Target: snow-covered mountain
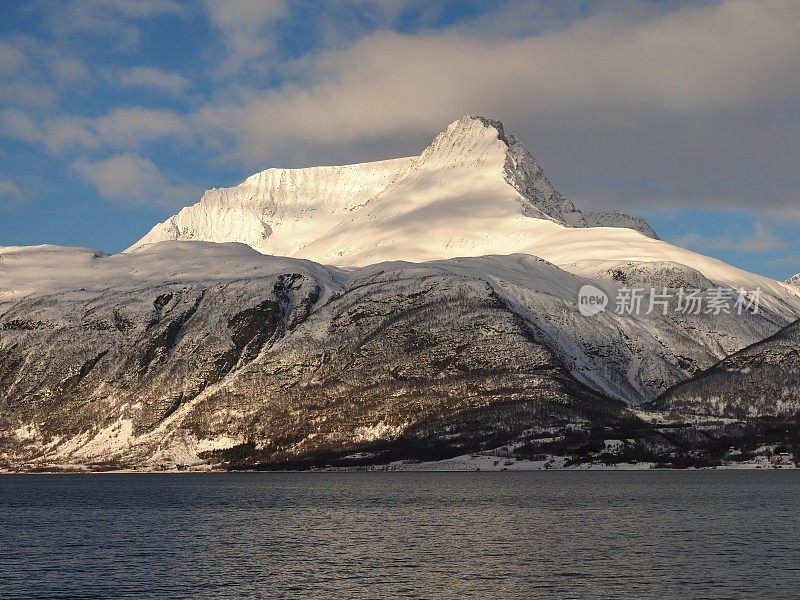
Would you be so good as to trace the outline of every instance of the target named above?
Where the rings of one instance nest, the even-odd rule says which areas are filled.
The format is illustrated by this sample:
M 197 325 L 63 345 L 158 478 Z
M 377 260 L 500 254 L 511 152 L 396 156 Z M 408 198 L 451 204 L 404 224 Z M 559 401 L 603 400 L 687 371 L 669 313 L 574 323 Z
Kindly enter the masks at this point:
M 800 287 L 800 273 L 797 274 L 787 279 L 785 283 L 796 286 Z
M 467 256 L 526 254 L 541 257 L 576 275 L 594 277 L 620 264 L 651 262 L 687 265 L 720 286 L 769 289 L 774 296 L 796 296 L 778 282 L 745 272 L 719 261 L 660 241 L 645 220 L 614 211 L 584 214 L 556 190 L 530 152 L 496 120 L 467 116 L 452 123 L 417 157 L 335 167 L 315 167 L 304 169 L 269 169 L 252 176 L 236 187 L 209 190 L 197 204 L 182 209 L 178 214 L 156 226 L 127 252 L 137 251 L 152 243 L 169 240 L 193 240 L 245 243 L 265 254 L 303 258 L 323 264 L 351 267 L 397 260 L 417 262 Z
M 506 135 L 502 123 L 479 117 L 463 117 L 438 135 L 420 156 L 353 165 L 296 169 L 269 169 L 249 177 L 237 187 L 208 190 L 200 201 L 155 227 L 131 249 L 163 240 L 197 240 L 245 243 L 266 254 L 304 257 L 327 264 L 362 265 L 388 259 L 422 260 L 488 253 L 511 253 L 521 250 L 519 233 L 535 233 L 535 226 L 542 220 L 570 227 L 623 227 L 636 229 L 653 239 L 657 236 L 644 220 L 616 212 L 582 213 L 553 187 L 532 155 L 513 135 Z M 427 245 L 409 244 L 409 237 L 415 237 L 423 227 Z M 359 244 L 346 243 L 347 237 L 360 237 Z
M 205 454 L 250 444 L 268 461 L 411 439 L 415 446 L 449 448 L 459 430 L 458 448 L 478 448 L 571 428 L 590 428 L 605 422 L 633 418 L 624 406 L 649 400 L 733 352 L 776 331 L 788 321 L 770 305 L 800 315 L 800 303 L 769 296 L 761 314 L 621 315 L 609 312 L 586 318 L 578 311 L 578 290 L 589 283 L 613 296 L 620 287 L 631 285 L 710 285 L 710 280 L 685 266 L 668 263 L 621 264 L 592 278 L 574 275 L 540 258 L 518 255 L 450 259 L 423 263 L 393 262 L 346 270 L 297 259 L 262 255 L 246 245 L 197 242 L 163 242 L 134 253 L 109 256 L 92 250 L 51 247 L 0 248 L 0 396 L 0 465 L 50 464 L 143 465 L 203 462 Z
M 616 212 L 582 213 L 554 188 L 530 153 L 496 121 L 467 116 L 451 124 L 417 157 L 346 166 L 267 170 L 232 188 L 209 190 L 201 201 L 156 227 L 126 253 L 111 256 L 94 250 L 56 247 L 0 247 L 0 467 L 83 464 L 108 465 L 198 464 L 222 453 L 246 452 L 248 460 L 279 461 L 335 452 L 373 452 L 375 444 L 388 444 L 401 453 L 427 447 L 434 456 L 546 439 L 610 427 L 639 427 L 630 407 L 649 402 L 734 353 L 774 334 L 800 316 L 800 286 L 760 276 L 659 240 L 643 220 Z M 633 287 L 644 290 L 643 307 L 659 293 L 726 288 L 762 291 L 759 312 L 661 312 L 581 314 L 577 298 L 586 285 L 612 299 Z

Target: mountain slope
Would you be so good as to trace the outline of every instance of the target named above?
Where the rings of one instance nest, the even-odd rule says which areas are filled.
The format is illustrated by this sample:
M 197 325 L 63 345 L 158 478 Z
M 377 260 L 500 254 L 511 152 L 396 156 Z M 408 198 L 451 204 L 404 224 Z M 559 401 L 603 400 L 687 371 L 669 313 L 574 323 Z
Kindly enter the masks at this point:
M 2 286 L 15 291 L 0 299 L 0 465 L 144 465 L 204 462 L 201 456 L 251 443 L 266 459 L 297 458 L 332 449 L 355 448 L 413 433 L 419 444 L 445 448 L 456 443 L 446 428 L 423 434 L 435 422 L 456 419 L 463 431 L 456 452 L 488 442 L 503 444 L 531 428 L 565 426 L 624 417 L 627 409 L 582 385 L 521 317 L 482 280 L 448 274 L 445 269 L 407 272 L 402 265 L 354 276 L 299 260 L 263 256 L 243 245 L 175 242 L 155 245 L 136 255 L 105 256 L 91 251 L 51 247 L 2 249 Z
M 156 225 L 134 248 L 158 241 L 171 240 L 193 240 L 223 242 L 241 242 L 267 254 L 287 256 L 294 256 L 311 241 L 365 204 L 411 168 L 413 159 L 398 159 L 372 163 L 329 167 L 314 167 L 303 169 L 270 169 L 253 175 L 236 187 L 208 190 L 199 203 L 183 209 L 164 223 Z
M 542 259 L 521 255 L 452 259 L 419 264 L 395 261 L 347 271 L 296 259 L 265 256 L 244 245 L 165 241 L 133 254 L 109 256 L 89 250 L 52 247 L 0 248 L 0 317 L 0 461 L 12 464 L 82 464 L 114 461 L 118 464 L 197 463 L 211 453 L 250 443 L 265 461 L 307 456 L 334 449 L 355 449 L 410 436 L 422 447 L 462 452 L 489 443 L 503 444 L 547 427 L 586 427 L 629 417 L 624 405 L 650 399 L 734 351 L 776 331 L 785 322 L 774 312 L 742 315 L 580 315 L 577 305 L 578 290 L 589 282 L 613 295 L 620 286 L 657 280 L 669 285 L 704 284 L 703 276 L 677 265 L 633 264 L 592 280 L 576 276 Z
M 652 404 L 657 408 L 688 413 L 740 417 L 767 416 L 786 417 L 800 417 L 800 321 L 796 321 L 772 336 L 731 355 L 698 375 L 669 389 Z
M 209 191 L 200 202 L 159 225 L 128 253 L 111 256 L 93 250 L 55 247 L 0 248 L 0 465 L 153 465 L 162 462 L 196 464 L 225 456 L 269 463 L 343 452 L 374 453 L 381 444 L 439 456 L 589 430 L 638 421 L 628 406 L 647 403 L 729 355 L 770 336 L 800 316 L 800 288 L 748 272 L 658 240 L 643 220 L 618 213 L 581 213 L 553 187 L 529 152 L 497 122 L 467 116 L 448 127 L 417 157 L 340 167 L 264 171 L 234 188 Z M 690 312 L 645 310 L 656 294 L 696 288 L 708 294 L 721 286 L 762 294 L 758 312 Z M 614 299 L 633 288 L 643 291 L 641 312 L 582 314 L 577 299 L 588 284 L 592 293 Z M 750 406 L 744 397 L 732 410 L 771 414 L 777 409 L 766 400 Z

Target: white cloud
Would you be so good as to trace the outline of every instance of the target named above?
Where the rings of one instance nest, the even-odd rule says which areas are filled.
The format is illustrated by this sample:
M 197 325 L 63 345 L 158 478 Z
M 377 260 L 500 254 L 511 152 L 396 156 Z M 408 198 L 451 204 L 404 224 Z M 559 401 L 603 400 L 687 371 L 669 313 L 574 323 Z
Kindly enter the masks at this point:
M 104 198 L 119 200 L 134 198 L 140 200 L 144 200 L 153 188 L 164 187 L 165 183 L 163 177 L 157 167 L 152 161 L 133 154 L 115 156 L 109 159 L 93 162 L 86 160 L 81 160 L 73 163 L 73 167 L 84 180 L 93 185 Z
M 13 108 L 0 110 L 0 137 L 4 137 L 34 143 L 42 141 L 41 132 L 39 126 L 26 113 L 19 109 Z
M 786 248 L 786 242 L 774 236 L 770 229 L 762 221 L 755 224 L 753 232 L 741 240 L 740 248 L 747 252 L 764 253 Z
M 164 206 L 180 206 L 196 200 L 200 191 L 194 186 L 175 183 L 163 175 L 155 163 L 137 154 L 129 153 L 113 156 L 105 159 L 94 161 L 87 159 L 81 159 L 72 163 L 73 170 L 86 182 L 93 186 L 102 198 L 113 201 Z
M 675 242 L 677 245 L 703 250 L 713 250 L 743 252 L 761 254 L 787 248 L 787 242 L 775 236 L 767 225 L 762 222 L 756 222 L 751 233 L 744 235 L 736 236 L 731 234 L 714 237 L 710 237 L 696 233 L 687 234 Z
M 104 7 L 110 11 L 126 17 L 135 18 L 147 18 L 167 14 L 180 14 L 184 12 L 184 8 L 181 3 L 175 0 L 84 0 L 87 4 Z
M 54 33 L 61 37 L 73 35 L 98 35 L 114 40 L 116 45 L 130 47 L 139 43 L 140 31 L 136 21 L 166 15 L 179 15 L 185 12 L 184 6 L 173 0 L 74 0 L 70 2 L 50 2 L 46 11 L 46 21 Z
M 86 79 L 90 76 L 89 71 L 83 63 L 74 58 L 54 55 L 53 49 L 49 49 L 51 55 L 46 58 L 46 63 L 57 82 L 67 84 Z
M 181 116 L 177 113 L 167 110 L 136 107 L 115 109 L 106 115 L 92 120 L 90 127 L 104 144 L 113 147 L 134 147 L 143 142 L 164 139 L 185 140 L 189 133 L 188 127 Z
M 0 40 L 0 74 L 3 78 L 0 87 L 0 105 L 14 106 L 42 111 L 50 110 L 59 103 L 63 96 L 73 91 L 75 84 L 89 77 L 89 71 L 82 62 L 70 54 L 69 50 L 48 43 L 28 34 L 12 34 Z
M 0 40 L 0 74 L 7 74 L 16 71 L 25 65 L 27 61 L 23 53 L 16 48 L 10 43 Z
M 0 203 L 8 200 L 13 201 L 19 200 L 22 196 L 22 192 L 19 186 L 13 181 L 6 179 L 0 179 Z
M 136 67 L 125 69 L 112 75 L 114 81 L 120 86 L 126 88 L 147 88 L 163 92 L 175 96 L 179 96 L 185 92 L 190 85 L 189 79 L 178 73 L 165 71 L 152 67 Z
M 6 81 L 0 87 L 0 103 L 11 105 L 29 107 L 46 107 L 54 105 L 57 97 L 50 87 L 39 83 L 23 81 Z
M 63 115 L 46 119 L 41 126 L 24 112 L 18 109 L 7 109 L 0 112 L 0 137 L 8 137 L 42 145 L 52 154 L 61 154 L 89 148 L 132 149 L 153 141 L 166 140 L 186 142 L 190 137 L 190 130 L 183 117 L 174 111 L 136 107 L 117 108 L 101 117 L 91 118 Z
M 275 36 L 267 28 L 288 13 L 287 3 L 283 0 L 205 0 L 204 7 L 210 21 L 221 33 L 226 52 L 225 58 L 220 63 L 219 70 L 222 75 L 229 76 L 260 61 L 275 48 Z
M 252 89 L 200 109 L 195 119 L 211 140 L 228 137 L 232 157 L 251 168 L 275 163 L 310 164 L 321 160 L 345 162 L 416 152 L 441 126 L 466 113 L 499 117 L 538 154 L 554 181 L 581 206 L 635 208 L 662 204 L 745 205 L 757 197 L 764 208 L 776 209 L 789 204 L 800 183 L 797 167 L 797 125 L 786 127 L 800 100 L 800 3 L 785 1 L 750 2 L 731 0 L 717 4 L 692 5 L 665 13 L 616 7 L 554 32 L 515 36 L 475 35 L 476 25 L 413 35 L 377 32 L 346 48 L 320 52 L 295 62 L 295 80 L 276 91 Z
M 48 119 L 40 133 L 40 141 L 50 152 L 57 154 L 79 148 L 92 148 L 98 146 L 99 142 L 96 133 L 91 129 L 91 120 L 67 116 Z

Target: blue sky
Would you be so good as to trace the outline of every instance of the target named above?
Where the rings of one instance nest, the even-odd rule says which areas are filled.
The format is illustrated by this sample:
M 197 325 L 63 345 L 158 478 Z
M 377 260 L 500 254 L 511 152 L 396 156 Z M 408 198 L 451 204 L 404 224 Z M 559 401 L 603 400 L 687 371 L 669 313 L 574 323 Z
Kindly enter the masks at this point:
M 269 167 L 356 162 L 418 153 L 439 130 L 465 113 L 499 118 L 529 146 L 558 188 L 584 210 L 615 208 L 645 216 L 663 238 L 779 279 L 800 272 L 800 3 L 789 1 L 663 2 L 459 2 L 334 0 L 327 2 L 97 0 L 6 2 L 0 3 L 0 245 L 54 243 L 120 251 L 182 206 L 196 202 L 205 188 L 232 185 L 253 172 Z

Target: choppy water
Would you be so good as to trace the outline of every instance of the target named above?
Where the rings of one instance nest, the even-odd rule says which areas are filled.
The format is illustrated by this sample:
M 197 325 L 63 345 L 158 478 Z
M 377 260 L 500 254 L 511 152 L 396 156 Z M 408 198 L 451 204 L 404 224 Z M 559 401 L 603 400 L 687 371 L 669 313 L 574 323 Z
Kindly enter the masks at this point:
M 727 472 L 720 472 L 248 474 L 0 476 L 0 598 L 89 597 L 171 598 L 274 597 L 374 598 L 387 597 L 464 598 L 795 598 L 800 584 L 800 474 L 792 472 Z

